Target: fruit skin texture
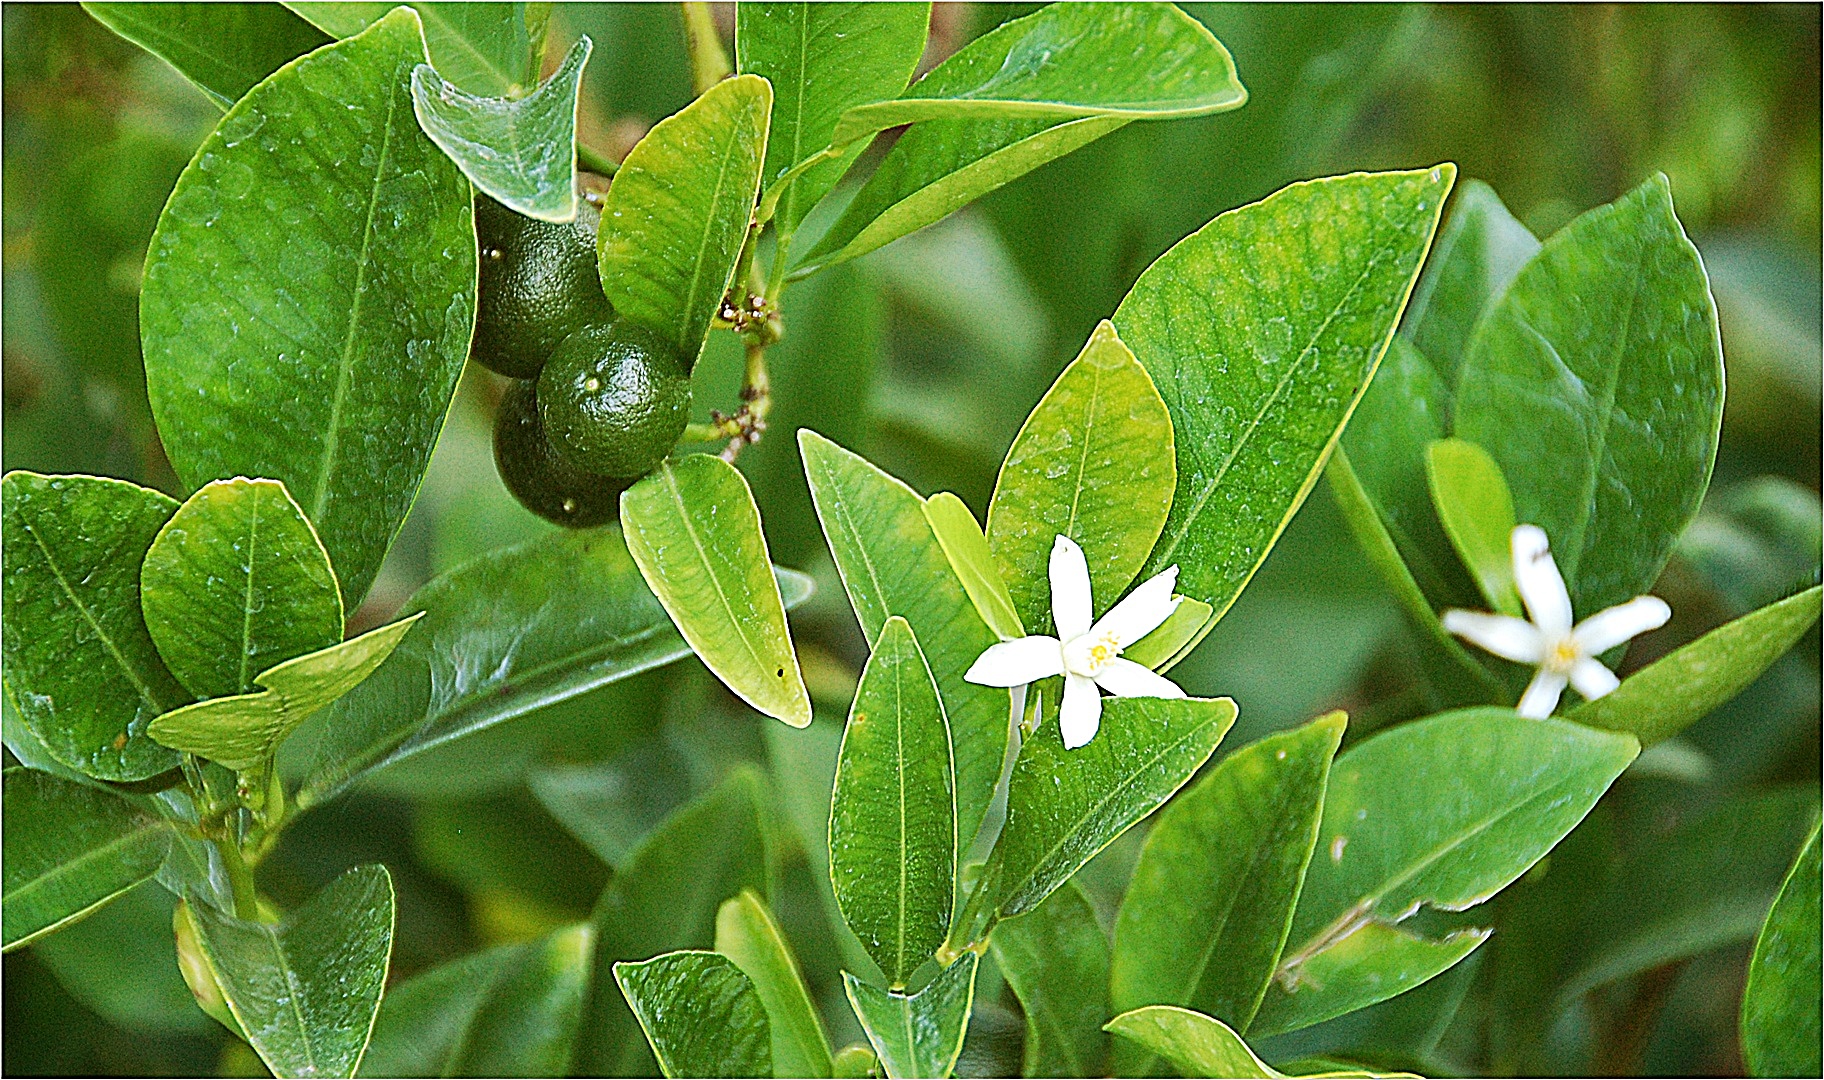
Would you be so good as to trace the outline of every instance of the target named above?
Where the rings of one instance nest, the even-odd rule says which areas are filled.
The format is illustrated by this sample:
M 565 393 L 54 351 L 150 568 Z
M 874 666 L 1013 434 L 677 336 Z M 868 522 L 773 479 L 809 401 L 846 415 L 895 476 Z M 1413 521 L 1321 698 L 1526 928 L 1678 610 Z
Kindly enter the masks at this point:
M 557 454 L 544 434 L 536 398 L 536 383 L 517 379 L 503 395 L 496 417 L 494 448 L 497 469 L 506 488 L 528 509 L 553 523 L 572 528 L 583 528 L 609 523 L 618 517 L 620 495 L 633 481 L 599 476 L 573 466 Z
M 579 199 L 577 216 L 569 223 L 551 224 L 520 215 L 478 192 L 474 211 L 481 252 L 477 315 L 470 358 L 498 373 L 520 379 L 535 379 L 549 356 L 567 336 L 586 325 L 609 321 L 615 314 L 599 283 L 595 244 L 600 211 L 586 199 Z
M 687 422 L 692 398 L 689 378 L 682 361 L 660 337 L 625 321 L 587 327 L 568 337 L 549 360 L 538 380 L 539 408 L 545 431 L 557 453 L 578 468 L 605 476 L 638 478 L 657 466 L 677 442 Z

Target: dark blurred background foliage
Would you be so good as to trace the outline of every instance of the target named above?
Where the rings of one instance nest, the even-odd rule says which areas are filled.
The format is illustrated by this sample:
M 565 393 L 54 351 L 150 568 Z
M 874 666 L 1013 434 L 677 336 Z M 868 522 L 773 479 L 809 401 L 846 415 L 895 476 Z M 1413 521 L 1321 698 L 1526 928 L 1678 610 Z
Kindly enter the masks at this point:
M 811 425 L 929 491 L 953 489 L 980 512 L 1004 449 L 1032 404 L 1150 260 L 1214 215 L 1308 176 L 1453 161 L 1494 190 L 1540 237 L 1661 169 L 1709 271 L 1722 316 L 1730 396 L 1710 499 L 1659 586 L 1678 616 L 1632 651 L 1630 667 L 1818 577 L 1820 542 L 1820 11 L 1817 6 L 1189 5 L 1234 54 L 1252 98 L 1242 111 L 1190 121 L 1132 125 L 997 192 L 963 214 L 787 293 L 787 340 L 773 350 L 774 435 L 744 454 L 777 561 L 820 574 L 824 588 L 795 621 L 823 733 L 835 738 L 863 652 L 809 506 L 790 430 Z M 1342 1051 L 1444 1073 L 1740 1074 L 1735 1018 L 1750 938 L 1798 842 L 1819 778 L 1819 645 L 1816 631 L 1745 694 L 1637 764 L 1582 827 L 1475 921 L 1498 927 L 1492 945 L 1421 990 L 1262 1049 L 1272 1055 Z M 4 467 L 119 475 L 178 493 L 150 421 L 138 348 L 137 289 L 146 243 L 169 188 L 218 114 L 182 79 L 69 4 L 4 7 Z M 794 784 L 786 745 L 689 661 L 522 718 L 393 768 L 355 794 L 304 818 L 260 872 L 269 895 L 294 903 L 354 862 L 385 861 L 400 895 L 394 978 L 488 944 L 521 939 L 587 914 L 609 870 L 542 808 L 569 772 L 630 754 L 698 789 L 741 760 L 771 761 L 787 821 L 827 777 Z M 1242 709 L 1229 749 L 1335 706 L 1352 711 L 1352 739 L 1419 709 L 1409 631 L 1319 485 L 1243 599 L 1175 676 L 1193 693 L 1232 694 Z M 95 917 L 4 961 L 4 1070 L 9 1074 L 258 1074 L 259 1062 L 191 1003 L 170 954 L 170 898 L 151 882 Z M 416 508 L 357 623 L 382 619 L 435 572 L 546 527 L 517 506 L 494 478 L 488 434 L 498 379 L 470 368 Z M 690 96 L 690 78 L 676 5 L 559 5 L 551 57 L 580 32 L 594 38 L 581 137 L 616 157 Z M 790 852 L 778 906 L 815 990 L 840 995 L 805 852 Z M 1017 1004 L 987 975 L 961 1071 L 1018 1068 Z M 1024 8 L 939 4 L 927 63 Z M 740 349 L 718 334 L 697 377 L 700 408 L 734 401 Z M 1140 838 L 1135 830 L 1080 875 L 1110 917 Z M 825 1009 L 838 1043 L 858 1035 L 845 1007 Z M 1610 952 L 1621 958 L 1593 983 L 1575 970 Z

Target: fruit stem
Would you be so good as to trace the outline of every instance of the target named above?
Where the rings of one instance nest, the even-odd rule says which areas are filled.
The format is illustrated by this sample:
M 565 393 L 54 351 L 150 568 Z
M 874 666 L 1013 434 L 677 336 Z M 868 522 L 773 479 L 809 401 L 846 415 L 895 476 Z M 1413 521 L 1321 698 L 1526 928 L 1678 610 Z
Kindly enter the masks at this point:
M 709 4 L 702 2 L 684 2 L 682 6 L 684 14 L 686 39 L 691 59 L 695 94 L 700 96 L 718 82 L 732 74 L 732 66 L 722 45 Z
M 579 141 L 575 146 L 577 163 L 582 169 L 604 176 L 612 176 L 618 171 L 618 163 L 603 153 L 586 146 Z

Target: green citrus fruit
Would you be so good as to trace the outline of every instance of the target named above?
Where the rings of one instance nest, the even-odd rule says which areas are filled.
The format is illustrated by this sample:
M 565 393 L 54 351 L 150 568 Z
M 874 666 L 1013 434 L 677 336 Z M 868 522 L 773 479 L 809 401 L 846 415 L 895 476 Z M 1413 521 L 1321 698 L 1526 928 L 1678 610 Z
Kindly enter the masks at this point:
M 538 380 L 539 409 L 545 430 L 557 452 L 579 468 L 606 476 L 639 477 L 653 469 L 675 445 L 686 424 L 691 402 L 690 380 L 680 359 L 665 341 L 649 331 L 621 320 L 581 329 L 563 342 L 550 358 Z
M 496 418 L 494 447 L 497 469 L 507 489 L 528 509 L 546 519 L 566 527 L 581 528 L 608 523 L 618 516 L 619 496 L 632 482 L 599 476 L 576 467 L 557 454 L 544 434 L 536 398 L 535 382 L 515 381 L 503 396 Z
M 553 350 L 569 335 L 587 324 L 611 320 L 614 312 L 599 283 L 595 246 L 600 211 L 587 199 L 579 199 L 576 219 L 556 225 L 523 216 L 478 193 L 475 210 L 477 234 L 481 253 L 477 316 L 470 356 L 493 371 L 516 378 L 534 379 Z

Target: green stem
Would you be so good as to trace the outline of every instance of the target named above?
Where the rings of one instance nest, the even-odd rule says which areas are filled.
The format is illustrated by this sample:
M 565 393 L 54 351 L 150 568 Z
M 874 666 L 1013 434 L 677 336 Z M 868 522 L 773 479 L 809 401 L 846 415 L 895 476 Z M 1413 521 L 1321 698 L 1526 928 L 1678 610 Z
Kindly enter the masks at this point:
M 613 176 L 618 170 L 618 163 L 606 155 L 579 142 L 575 146 L 577 163 L 585 170 L 605 176 Z
M 722 45 L 709 4 L 701 2 L 684 2 L 683 6 L 687 45 L 692 64 L 694 91 L 699 96 L 732 73 L 732 66 Z
M 1490 671 L 1474 659 L 1444 628 L 1399 553 L 1339 442 L 1325 471 L 1337 503 L 1360 547 L 1388 584 L 1396 600 L 1413 625 L 1439 651 L 1450 658 L 1460 670 L 1474 681 L 1482 701 L 1506 701 L 1506 689 Z
M 257 897 L 252 870 L 243 857 L 238 843 L 233 836 L 233 829 L 231 825 L 215 843 L 229 879 L 237 918 L 256 922 L 259 918 Z

